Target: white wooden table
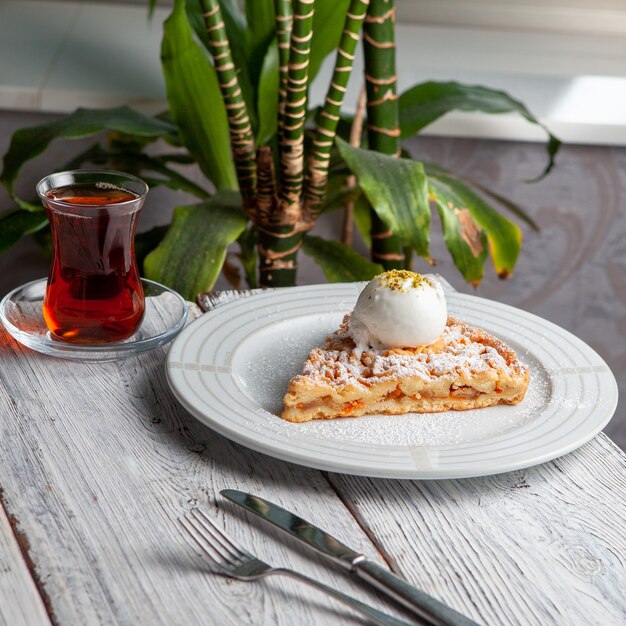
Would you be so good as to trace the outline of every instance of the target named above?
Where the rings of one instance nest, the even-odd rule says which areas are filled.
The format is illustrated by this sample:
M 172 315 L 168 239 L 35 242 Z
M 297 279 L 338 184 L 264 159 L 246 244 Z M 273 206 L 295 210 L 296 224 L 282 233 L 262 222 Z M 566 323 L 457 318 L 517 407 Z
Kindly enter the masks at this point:
M 572 454 L 527 470 L 483 478 L 430 482 L 385 480 L 330 474 L 274 460 L 226 440 L 192 418 L 176 403 L 165 382 L 165 349 L 109 363 L 72 363 L 34 353 L 14 342 L 2 330 L 0 352 L 0 623 L 12 626 L 116 624 L 252 625 L 363 624 L 363 620 L 337 603 L 293 581 L 277 578 L 261 583 L 236 582 L 216 575 L 183 539 L 175 519 L 188 509 L 201 504 L 236 538 L 273 564 L 292 566 L 406 619 L 410 618 L 335 567 L 223 500 L 218 491 L 229 486 L 264 496 L 333 531 L 340 538 L 482 624 L 590 625 L 626 624 L 626 456 L 603 434 Z M 213 304 L 238 296 L 231 292 L 212 299 Z

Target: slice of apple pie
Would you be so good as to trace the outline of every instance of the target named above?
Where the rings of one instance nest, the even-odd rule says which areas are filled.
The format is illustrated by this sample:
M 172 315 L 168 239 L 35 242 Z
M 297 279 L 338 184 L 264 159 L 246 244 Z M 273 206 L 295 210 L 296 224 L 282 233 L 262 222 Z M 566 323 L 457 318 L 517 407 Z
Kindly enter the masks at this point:
M 509 346 L 480 328 L 449 318 L 442 334 L 432 345 L 413 348 L 357 349 L 349 331 L 350 315 L 346 315 L 340 328 L 326 340 L 326 345 L 312 350 L 301 373 L 292 378 L 285 396 L 282 418 L 294 422 L 382 413 L 387 414 L 423 413 L 480 408 L 500 404 L 517 404 L 523 400 L 529 382 L 529 372 Z

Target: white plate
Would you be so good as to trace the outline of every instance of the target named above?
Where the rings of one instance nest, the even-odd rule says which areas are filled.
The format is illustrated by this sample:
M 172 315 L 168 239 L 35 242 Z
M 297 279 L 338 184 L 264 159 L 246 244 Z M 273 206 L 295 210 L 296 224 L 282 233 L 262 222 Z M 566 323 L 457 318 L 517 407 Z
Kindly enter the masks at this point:
M 226 304 L 202 316 L 179 335 L 170 349 L 167 362 L 168 383 L 183 406 L 202 422 L 231 440 L 274 457 L 321 470 L 376 477 L 414 479 L 462 478 L 522 469 L 560 456 L 586 443 L 605 426 L 615 411 L 618 396 L 616 380 L 605 362 L 585 343 L 554 324 L 513 307 L 477 297 L 453 292 L 447 294 L 450 315 L 482 327 L 509 343 L 531 370 L 531 382 L 524 402 L 516 406 L 499 406 L 480 410 L 396 416 L 380 415 L 292 424 L 277 417 L 289 379 L 299 371 L 309 351 L 337 328 L 344 314 L 352 309 L 363 283 L 297 287 L 267 292 Z

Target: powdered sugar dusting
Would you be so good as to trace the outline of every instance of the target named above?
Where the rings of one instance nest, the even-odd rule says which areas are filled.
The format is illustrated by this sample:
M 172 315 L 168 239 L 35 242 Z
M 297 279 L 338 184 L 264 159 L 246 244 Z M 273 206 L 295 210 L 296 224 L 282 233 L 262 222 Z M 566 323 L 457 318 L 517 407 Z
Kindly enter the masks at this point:
M 326 343 L 325 349 L 315 349 L 304 366 L 303 374 L 317 384 L 333 387 L 340 387 L 348 383 L 367 387 L 369 378 L 374 378 L 379 382 L 390 379 L 416 377 L 424 381 L 430 381 L 444 377 L 457 378 L 461 376 L 468 379 L 474 374 L 496 369 L 509 373 L 510 369 L 502 355 L 493 347 L 472 340 L 462 324 L 454 323 L 447 326 L 438 342 L 416 354 L 413 350 L 390 350 L 370 348 L 365 352 L 356 348 L 349 332 L 349 316 L 346 315 L 341 326 Z

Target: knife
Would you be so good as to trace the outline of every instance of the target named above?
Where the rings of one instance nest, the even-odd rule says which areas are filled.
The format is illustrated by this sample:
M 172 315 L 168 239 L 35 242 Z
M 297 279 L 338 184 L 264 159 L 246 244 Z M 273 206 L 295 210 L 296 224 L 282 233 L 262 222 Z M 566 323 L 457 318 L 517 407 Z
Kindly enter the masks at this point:
M 260 497 L 231 489 L 226 489 L 219 492 L 226 498 L 287 532 L 297 539 L 306 543 L 365 581 L 403 605 L 430 624 L 437 626 L 478 626 L 478 624 L 424 592 L 350 548 L 328 533 L 285 509 Z

